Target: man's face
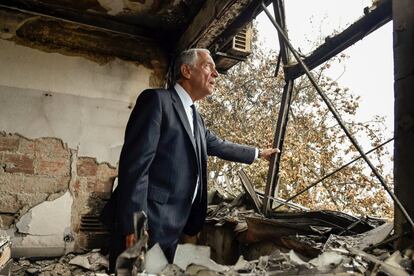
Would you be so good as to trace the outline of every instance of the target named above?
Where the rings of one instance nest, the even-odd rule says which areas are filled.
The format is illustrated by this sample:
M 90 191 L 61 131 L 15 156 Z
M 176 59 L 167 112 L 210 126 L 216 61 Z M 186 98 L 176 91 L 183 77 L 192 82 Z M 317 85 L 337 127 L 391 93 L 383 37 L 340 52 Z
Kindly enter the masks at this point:
M 197 95 L 197 99 L 201 99 L 213 93 L 215 85 L 215 81 L 218 76 L 218 73 L 215 68 L 215 64 L 213 60 L 209 54 L 205 52 L 198 52 L 198 58 L 196 64 L 191 66 L 191 77 L 189 80 L 193 89 L 194 93 Z

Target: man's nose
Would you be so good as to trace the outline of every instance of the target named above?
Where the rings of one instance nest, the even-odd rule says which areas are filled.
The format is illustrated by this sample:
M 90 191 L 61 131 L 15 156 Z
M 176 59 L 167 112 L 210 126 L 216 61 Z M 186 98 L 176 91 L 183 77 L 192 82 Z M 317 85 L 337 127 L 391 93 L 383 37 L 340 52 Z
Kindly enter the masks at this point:
M 213 68 L 212 75 L 213 77 L 217 78 L 219 73 L 218 72 L 215 68 Z

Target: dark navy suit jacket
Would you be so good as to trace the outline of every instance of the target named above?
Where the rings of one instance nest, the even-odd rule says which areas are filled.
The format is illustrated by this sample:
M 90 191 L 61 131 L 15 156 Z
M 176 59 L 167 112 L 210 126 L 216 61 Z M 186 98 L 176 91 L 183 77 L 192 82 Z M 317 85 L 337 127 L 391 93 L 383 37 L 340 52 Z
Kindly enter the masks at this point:
M 167 247 L 176 241 L 182 232 L 193 235 L 200 231 L 206 217 L 207 201 L 207 155 L 215 156 L 227 160 L 245 163 L 253 163 L 255 156 L 255 148 L 236 144 L 220 139 L 206 128 L 202 119 L 198 114 L 199 160 L 196 155 L 197 147 L 182 103 L 176 90 L 150 89 L 142 92 L 138 98 L 127 125 L 124 144 L 121 153 L 119 165 L 118 184 L 109 202 L 103 210 L 102 219 L 113 231 L 123 235 L 133 233 L 133 213 L 142 209 L 148 214 L 150 245 L 158 242 L 163 247 Z M 200 173 L 199 183 L 201 188 L 194 202 L 192 201 L 199 171 Z

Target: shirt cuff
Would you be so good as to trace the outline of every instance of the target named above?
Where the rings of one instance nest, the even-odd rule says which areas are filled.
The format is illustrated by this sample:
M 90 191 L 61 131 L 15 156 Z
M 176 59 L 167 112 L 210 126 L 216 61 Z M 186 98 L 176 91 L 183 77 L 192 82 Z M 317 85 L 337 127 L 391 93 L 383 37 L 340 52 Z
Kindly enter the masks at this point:
M 255 159 L 258 159 L 259 157 L 259 149 L 257 148 L 255 148 Z

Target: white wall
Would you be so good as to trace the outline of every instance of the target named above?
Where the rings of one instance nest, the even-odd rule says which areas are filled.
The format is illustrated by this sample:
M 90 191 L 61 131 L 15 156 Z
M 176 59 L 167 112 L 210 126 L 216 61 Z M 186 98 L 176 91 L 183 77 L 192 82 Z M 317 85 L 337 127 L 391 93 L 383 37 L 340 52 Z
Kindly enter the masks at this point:
M 79 148 L 79 156 L 96 157 L 99 162 L 105 161 L 115 165 L 118 160 L 120 149 L 122 145 L 125 126 L 131 110 L 127 107 L 134 104 L 138 93 L 149 86 L 149 81 L 153 71 L 142 66 L 116 59 L 107 64 L 101 65 L 80 57 L 70 57 L 55 53 L 46 53 L 38 50 L 16 45 L 12 42 L 0 40 L 0 130 L 12 133 L 16 132 L 30 139 L 41 137 L 54 137 L 62 139 L 71 148 Z

